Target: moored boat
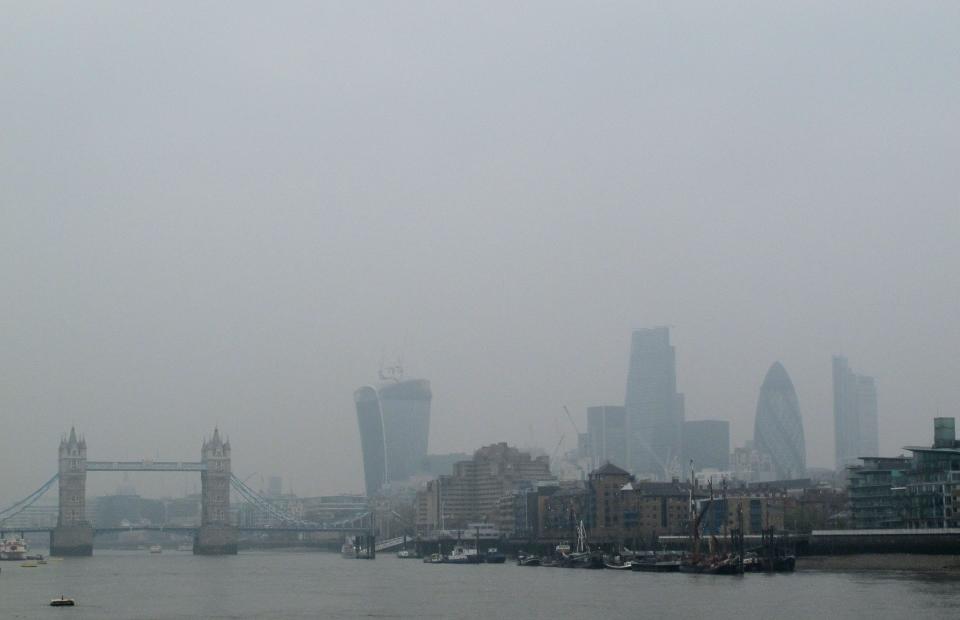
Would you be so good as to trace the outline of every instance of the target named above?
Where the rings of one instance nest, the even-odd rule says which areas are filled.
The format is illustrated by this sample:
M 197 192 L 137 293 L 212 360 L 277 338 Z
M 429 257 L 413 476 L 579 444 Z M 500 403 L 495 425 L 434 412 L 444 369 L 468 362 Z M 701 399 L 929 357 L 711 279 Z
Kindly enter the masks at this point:
M 541 566 L 541 557 L 534 555 L 520 555 L 517 559 L 518 566 Z
M 490 564 L 498 564 L 505 563 L 506 559 L 506 555 L 498 550 L 496 547 L 492 547 L 487 550 L 484 556 L 483 561 Z
M 162 546 L 157 544 L 156 544 L 149 546 L 149 553 L 154 554 L 158 554 L 162 553 Z

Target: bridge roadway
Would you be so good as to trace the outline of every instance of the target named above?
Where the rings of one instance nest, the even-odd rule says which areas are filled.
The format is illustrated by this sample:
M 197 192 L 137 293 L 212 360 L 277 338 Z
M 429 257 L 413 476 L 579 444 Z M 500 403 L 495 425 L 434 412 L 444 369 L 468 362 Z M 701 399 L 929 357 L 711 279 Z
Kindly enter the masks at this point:
M 236 528 L 238 532 L 283 533 L 294 533 L 298 532 L 309 533 L 325 532 L 348 533 L 369 533 L 369 528 L 317 526 L 313 527 L 299 526 L 281 526 L 279 527 L 240 527 Z M 94 534 L 103 534 L 133 531 L 155 531 L 187 534 L 196 532 L 201 526 L 143 526 L 94 528 Z M 0 527 L 0 538 L 6 533 L 48 533 L 53 531 L 54 527 Z
M 207 467 L 205 463 L 199 462 L 187 462 L 155 461 L 147 459 L 140 461 L 86 461 L 86 471 L 121 471 L 128 472 L 151 471 L 161 471 L 168 472 L 173 471 L 196 472 L 206 471 Z

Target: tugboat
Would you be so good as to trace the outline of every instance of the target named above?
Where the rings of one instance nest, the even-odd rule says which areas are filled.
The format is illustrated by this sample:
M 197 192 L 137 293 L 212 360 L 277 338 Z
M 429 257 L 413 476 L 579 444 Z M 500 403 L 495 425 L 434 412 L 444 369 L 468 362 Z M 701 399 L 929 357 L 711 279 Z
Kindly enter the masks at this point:
M 487 551 L 483 559 L 485 563 L 492 564 L 500 564 L 505 563 L 506 559 L 506 555 L 503 553 L 498 551 L 497 547 L 490 547 Z

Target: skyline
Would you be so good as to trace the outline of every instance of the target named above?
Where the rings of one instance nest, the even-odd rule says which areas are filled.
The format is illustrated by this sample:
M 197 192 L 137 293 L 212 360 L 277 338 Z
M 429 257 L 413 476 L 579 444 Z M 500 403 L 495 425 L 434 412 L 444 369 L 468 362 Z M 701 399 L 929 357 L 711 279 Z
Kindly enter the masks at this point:
M 958 162 L 960 153 L 960 5 L 756 3 L 720 7 L 644 3 L 602 6 L 534 1 L 521 5 L 422 3 L 157 4 L 9 5 L 0 21 L 2 100 L 0 159 L 0 497 L 22 498 L 54 473 L 57 440 L 72 424 L 86 436 L 92 458 L 193 460 L 203 435 L 216 426 L 231 438 L 237 476 L 278 474 L 302 496 L 362 490 L 364 478 L 352 389 L 372 382 L 385 353 L 403 350 L 408 373 L 431 381 L 430 451 L 467 452 L 504 440 L 550 452 L 562 435 L 574 447 L 563 405 L 584 425 L 587 406 L 623 404 L 632 328 L 669 324 L 687 420 L 728 419 L 734 447 L 750 437 L 762 376 L 776 359 L 788 368 L 803 410 L 808 466 L 833 466 L 831 355 L 840 354 L 878 383 L 881 454 L 899 454 L 902 443 L 925 443 L 931 417 L 960 414 L 960 329 Z M 143 474 L 132 481 L 147 493 L 179 485 Z M 91 496 L 113 486 L 99 476 L 89 482 Z

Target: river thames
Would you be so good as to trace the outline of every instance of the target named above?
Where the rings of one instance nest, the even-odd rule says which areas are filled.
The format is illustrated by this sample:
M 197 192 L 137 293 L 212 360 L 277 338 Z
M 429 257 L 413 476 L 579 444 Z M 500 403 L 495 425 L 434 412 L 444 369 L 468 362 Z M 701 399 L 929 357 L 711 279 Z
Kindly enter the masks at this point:
M 384 555 L 374 561 L 346 560 L 331 552 L 247 551 L 231 557 L 195 557 L 188 552 L 168 551 L 154 556 L 145 551 L 102 551 L 91 558 L 67 558 L 29 569 L 16 562 L 0 562 L 0 614 L 1 618 L 151 619 L 219 618 L 223 619 L 270 618 L 545 618 L 728 618 L 829 619 L 937 618 L 960 617 L 960 573 L 940 571 L 847 571 L 799 570 L 793 574 L 770 575 L 750 574 L 741 577 L 643 573 L 519 567 L 514 564 L 465 566 L 425 564 Z M 76 608 L 50 608 L 48 600 L 61 594 L 77 599 Z

